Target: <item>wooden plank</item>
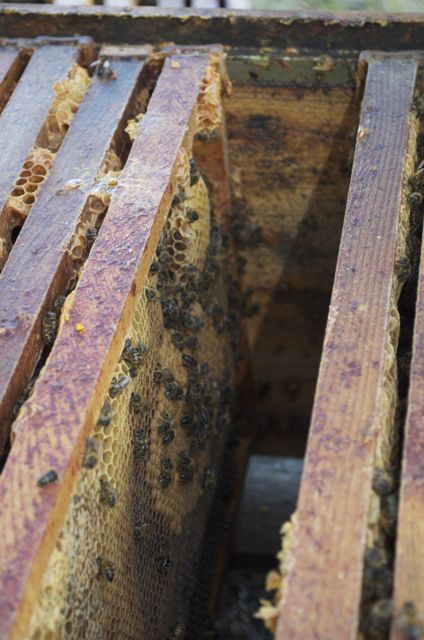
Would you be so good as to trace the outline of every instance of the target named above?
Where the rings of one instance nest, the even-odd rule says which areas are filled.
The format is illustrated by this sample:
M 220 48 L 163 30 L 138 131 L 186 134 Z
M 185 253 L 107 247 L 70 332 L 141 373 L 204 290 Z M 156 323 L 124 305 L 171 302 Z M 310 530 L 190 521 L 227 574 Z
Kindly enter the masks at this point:
M 42 318 L 57 295 L 64 293 L 71 275 L 71 261 L 66 249 L 70 245 L 90 192 L 94 187 L 95 179 L 107 152 L 124 127 L 128 117 L 127 105 L 140 87 L 142 61 L 113 61 L 116 80 L 106 81 L 96 77 L 78 111 L 59 151 L 49 175 L 42 188 L 4 268 L 0 276 L 0 298 L 2 302 L 0 316 L 0 348 L 2 355 L 0 366 L 0 446 L 7 440 L 14 405 L 33 370 L 43 347 L 41 332 Z M 31 283 L 27 281 L 31 272 Z
M 2 110 L 9 99 L 12 92 L 28 60 L 29 55 L 28 52 L 22 51 L 17 51 L 16 49 L 4 47 L 0 49 L 0 110 Z
M 252 455 L 249 460 L 241 499 L 234 529 L 232 553 L 275 557 L 281 546 L 280 528 L 282 522 L 288 521 L 295 511 L 303 464 L 303 459 L 256 455 Z
M 42 376 L 38 381 L 30 402 L 34 410 L 18 418 L 19 431 L 0 479 L 1 533 L 7 541 L 0 560 L 0 634 L 12 638 L 24 637 L 39 582 L 67 509 L 86 436 L 101 398 L 109 389 L 111 368 L 118 361 L 135 306 L 142 289 L 175 190 L 176 164 L 181 147 L 190 143 L 197 125 L 197 115 L 194 110 L 209 61 L 208 56 L 180 56 L 166 62 L 132 147 L 105 220 L 81 276 L 69 314 L 59 333 Z M 57 470 L 59 481 L 46 490 L 37 489 L 37 479 L 51 466 Z M 75 330 L 76 322 L 84 326 L 82 334 Z M 90 346 L 90 358 L 85 358 L 86 344 Z M 75 380 L 84 380 L 84 384 L 75 384 Z
M 0 13 L 0 32 L 6 36 L 30 38 L 36 35 L 50 35 L 65 36 L 71 33 L 79 33 L 91 36 L 98 42 L 138 44 L 141 40 L 152 43 L 173 42 L 180 44 L 212 44 L 218 42 L 233 47 L 258 47 L 269 46 L 279 48 L 308 46 L 312 49 L 321 50 L 325 40 L 326 48 L 358 51 L 375 48 L 392 51 L 418 49 L 422 47 L 424 28 L 424 17 L 422 13 L 401 13 L 388 15 L 384 13 L 370 12 L 347 12 L 339 13 L 310 11 L 277 11 L 270 13 L 265 11 L 197 10 L 173 10 L 150 7 L 134 7 L 119 12 L 112 7 L 77 7 L 70 9 L 47 5 L 16 8 L 8 4 Z
M 357 632 L 363 567 L 374 462 L 378 435 L 383 429 L 381 397 L 383 383 L 387 384 L 386 351 L 389 339 L 389 323 L 393 298 L 395 254 L 406 157 L 409 150 L 409 113 L 416 79 L 417 62 L 412 59 L 380 58 L 376 56 L 369 63 L 363 100 L 350 188 L 314 405 L 295 525 L 277 631 L 277 638 L 354 638 Z M 338 615 L 322 615 L 335 610 Z
M 424 415 L 424 298 L 424 243 L 422 246 L 416 305 L 407 415 L 405 426 L 396 544 L 394 596 L 395 610 L 395 622 L 392 629 L 392 637 L 401 640 L 407 636 L 397 617 L 402 613 L 403 604 L 410 601 L 415 605 L 421 626 L 423 624 L 424 602 L 424 558 L 422 550 L 424 539 L 424 475 L 423 471 L 424 451 L 423 421 Z
M 34 146 L 41 131 L 50 106 L 54 99 L 53 84 L 60 80 L 64 80 L 75 61 L 78 50 L 76 46 L 41 46 L 34 52 L 0 118 L 0 144 L 2 151 L 0 158 L 0 174 L 2 178 L 0 185 L 0 211 L 2 211 L 25 160 Z

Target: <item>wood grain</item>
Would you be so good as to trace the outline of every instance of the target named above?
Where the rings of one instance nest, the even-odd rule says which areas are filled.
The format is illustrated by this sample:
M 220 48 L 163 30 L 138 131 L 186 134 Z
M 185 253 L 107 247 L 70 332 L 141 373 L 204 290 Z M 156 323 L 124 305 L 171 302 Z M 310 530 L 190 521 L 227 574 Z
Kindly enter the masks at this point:
M 143 63 L 139 61 L 115 61 L 114 66 L 117 76 L 116 80 L 106 82 L 96 77 L 78 111 L 59 151 L 49 175 L 41 189 L 36 201 L 0 276 L 0 349 L 2 354 L 0 369 L 0 449 L 8 439 L 13 407 L 30 376 L 43 348 L 41 333 L 42 318 L 56 296 L 65 292 L 71 273 L 71 261 L 66 249 L 70 245 L 90 192 L 94 187 L 95 179 L 107 152 L 127 121 L 127 106 L 133 95 L 139 92 Z M 74 184 L 77 188 L 67 188 Z
M 111 374 L 122 351 L 123 343 L 175 190 L 176 163 L 181 147 L 190 145 L 197 124 L 194 110 L 209 59 L 205 56 L 178 57 L 166 62 L 133 145 L 105 220 L 81 276 L 67 322 L 62 327 L 46 365 L 30 400 L 30 410 L 18 420 L 20 428 L 0 480 L 0 531 L 6 544 L 0 560 L 0 634 L 16 638 L 25 637 L 26 626 L 39 582 L 67 509 L 76 472 L 81 463 L 81 453 L 85 437 L 99 408 L 99 403 L 109 387 Z M 36 487 L 37 480 L 45 470 L 54 467 L 58 472 L 59 482 L 44 491 Z M 83 334 L 75 330 L 76 322 L 84 326 Z
M 404 604 L 409 601 L 414 603 L 422 621 L 424 610 L 424 558 L 423 554 L 424 526 L 424 438 L 423 430 L 424 418 L 424 243 L 421 252 L 421 263 L 418 286 L 416 306 L 408 404 L 405 428 L 400 491 L 400 501 L 397 526 L 394 593 L 395 611 L 399 615 Z M 401 640 L 405 637 L 395 623 L 392 630 L 392 637 Z
M 76 60 L 78 49 L 72 46 L 57 47 L 53 45 L 41 47 L 34 52 L 12 95 L 2 113 L 0 117 L 0 146 L 2 150 L 0 157 L 0 174 L 2 178 L 0 184 L 0 210 L 1 212 L 25 161 L 35 144 L 43 126 L 48 110 L 54 99 L 53 84 L 60 80 L 64 80 Z
M 277 638 L 303 639 L 354 638 L 357 633 L 364 553 L 376 442 L 379 431 L 379 399 L 385 371 L 384 366 L 392 292 L 397 230 L 400 211 L 403 175 L 409 135 L 409 114 L 415 82 L 417 63 L 413 60 L 398 60 L 372 58 L 369 64 L 347 206 L 320 369 L 298 506 L 295 539 L 277 627 Z
M 2 47 L 0 50 L 0 112 L 4 108 L 24 68 L 28 61 L 29 53 L 23 50 L 18 51 L 17 49 L 13 48 Z
M 359 12 L 355 11 L 339 13 L 314 11 L 253 11 L 165 9 L 154 7 L 134 7 L 119 11 L 115 8 L 98 6 L 66 8 L 48 5 L 21 7 L 6 6 L 0 13 L 0 31 L 4 36 L 29 38 L 39 35 L 69 36 L 70 32 L 90 35 L 98 42 L 137 44 L 141 41 L 153 43 L 172 42 L 180 44 L 212 44 L 219 42 L 230 47 L 308 47 L 313 50 L 331 49 L 352 50 L 360 51 L 365 49 L 410 50 L 422 48 L 424 29 L 424 18 L 422 13 L 395 13 Z

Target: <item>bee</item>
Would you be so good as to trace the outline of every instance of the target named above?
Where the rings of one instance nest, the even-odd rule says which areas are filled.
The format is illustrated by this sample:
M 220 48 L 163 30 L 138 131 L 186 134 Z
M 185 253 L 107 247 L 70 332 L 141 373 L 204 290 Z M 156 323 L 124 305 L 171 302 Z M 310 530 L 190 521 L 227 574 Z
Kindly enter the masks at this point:
M 58 476 L 57 472 L 53 469 L 51 469 L 44 474 L 39 478 L 37 482 L 37 486 L 42 487 L 44 487 L 58 480 Z
M 157 261 L 153 262 L 152 263 L 149 271 L 151 274 L 155 274 L 159 272 L 160 270 L 160 266 L 159 262 L 155 262 Z
M 190 186 L 194 186 L 199 181 L 200 177 L 200 173 L 197 167 L 197 164 L 194 158 L 191 158 L 189 162 L 190 180 Z
M 105 578 L 108 582 L 112 582 L 115 576 L 115 572 L 113 564 L 110 560 L 105 559 L 100 556 L 96 557 L 96 563 L 98 567 L 98 571 L 97 576 L 98 579 Z
M 172 401 L 176 401 L 182 399 L 184 395 L 183 389 L 180 387 L 174 382 L 171 382 L 166 384 L 165 389 L 165 396 L 168 400 Z
M 391 620 L 394 608 L 392 599 L 388 598 L 384 598 L 377 601 L 372 607 L 370 613 L 370 618 L 369 627 L 367 630 L 367 636 L 371 638 L 381 638 L 386 637 L 389 632 Z
M 190 224 L 196 222 L 199 218 L 199 213 L 195 210 L 191 208 L 187 207 L 186 210 L 186 218 L 187 220 Z
M 177 623 L 175 626 L 170 628 L 170 634 L 167 639 L 168 640 L 183 640 L 186 636 L 186 628 L 184 625 Z
M 153 382 L 157 384 L 161 383 L 163 380 L 163 370 L 159 367 L 155 369 L 153 373 Z
M 131 392 L 131 394 L 129 402 L 129 406 L 132 411 L 136 414 L 140 413 L 142 409 L 141 395 L 137 394 L 138 393 Z
M 192 367 L 197 367 L 197 360 L 192 356 L 188 354 L 182 354 L 182 362 L 183 366 L 191 368 Z
M 112 378 L 112 382 L 109 388 L 109 395 L 112 399 L 116 397 L 130 384 L 131 380 L 130 377 L 127 377 L 121 374 L 118 378 L 114 377 Z
M 398 504 L 397 497 L 393 494 L 383 497 L 381 503 L 381 508 L 380 521 L 383 528 L 387 535 L 394 536 L 397 517 L 397 508 Z
M 194 472 L 194 463 L 189 451 L 187 450 L 181 450 L 178 455 L 177 469 L 180 482 L 184 483 L 188 483 L 193 480 Z
M 148 531 L 150 527 L 150 523 L 142 523 L 141 521 L 137 521 L 136 525 L 133 528 L 133 536 L 137 541 L 141 540 L 145 536 Z
M 185 189 L 180 185 L 178 188 L 177 193 L 174 195 L 171 206 L 174 207 L 178 206 L 184 202 L 187 198 L 187 195 Z
M 42 338 L 45 344 L 49 346 L 53 343 L 56 335 L 57 329 L 57 316 L 56 312 L 48 311 L 44 317 L 42 323 Z
M 170 430 L 171 428 L 171 423 L 170 421 L 171 417 L 169 413 L 165 411 L 163 411 L 161 415 L 161 420 L 159 421 L 158 428 L 160 434 L 162 434 Z
M 106 427 L 110 424 L 113 414 L 112 408 L 109 402 L 105 401 L 101 410 L 99 418 L 97 422 L 97 424 L 101 426 Z
M 213 468 L 206 468 L 205 472 L 202 485 L 205 492 L 210 493 L 214 491 L 216 484 L 216 474 Z
M 185 348 L 195 350 L 198 348 L 199 344 L 198 339 L 194 336 L 190 336 L 185 339 L 184 344 Z
M 179 349 L 183 348 L 184 336 L 181 332 L 176 331 L 171 334 L 171 342 Z
M 137 346 L 133 346 L 131 340 L 127 338 L 125 344 L 122 355 L 122 358 L 127 365 L 129 366 L 130 370 L 130 376 L 135 377 L 136 373 L 140 366 L 146 354 L 147 350 L 145 346 L 140 342 Z
M 159 483 L 162 488 L 167 488 L 171 484 L 172 480 L 172 466 L 173 468 L 172 462 L 170 458 L 162 457 L 161 460 L 161 473 L 159 477 Z
M 95 227 L 91 227 L 87 229 L 86 234 L 86 238 L 87 244 L 89 247 L 93 244 L 97 237 L 98 233 L 98 229 Z
M 66 300 L 66 296 L 63 295 L 59 295 L 56 299 L 54 303 L 54 308 L 58 311 L 60 311 L 64 304 Z
M 405 283 L 409 278 L 411 274 L 411 266 L 410 261 L 406 258 L 399 258 L 396 262 L 395 268 L 395 272 L 400 283 Z
M 116 493 L 110 486 L 106 479 L 102 478 L 100 481 L 100 502 L 105 503 L 111 508 L 115 507 L 116 501 Z
M 146 286 L 145 291 L 146 300 L 149 302 L 156 300 L 156 291 Z
M 176 433 L 175 429 L 170 429 L 166 432 L 165 432 L 162 438 L 162 443 L 165 445 L 167 445 L 171 443 L 174 439 L 176 435 Z
M 135 429 L 132 441 L 134 446 L 134 456 L 136 460 L 139 460 L 145 458 L 149 450 L 149 445 L 146 439 L 146 431 L 142 428 Z
M 201 131 L 196 134 L 196 139 L 203 142 L 208 142 L 216 140 L 218 137 L 217 131 L 213 130 L 209 131 L 205 129 L 205 130 Z
M 375 468 L 372 486 L 373 490 L 381 497 L 387 496 L 393 491 L 394 487 L 394 481 L 393 476 L 390 472 L 386 471 L 382 468 Z
M 417 113 L 417 115 L 420 120 L 424 120 L 424 95 L 422 94 L 418 94 L 420 95 L 415 96 L 413 100 L 413 106 Z
M 104 57 L 100 57 L 100 58 L 90 64 L 89 66 L 94 69 L 94 73 L 100 78 L 106 80 L 114 80 L 117 76 L 116 71 L 112 67 L 110 60 Z
M 396 619 L 395 625 L 402 634 L 405 640 L 419 640 L 424 637 L 424 627 L 422 621 L 422 617 L 418 613 L 415 604 L 410 601 L 404 603 L 400 612 Z
M 91 469 L 95 467 L 98 461 L 99 451 L 99 445 L 97 441 L 93 438 L 86 438 L 86 450 L 83 457 L 83 467 L 88 468 L 86 469 Z
M 412 207 L 418 207 L 422 204 L 423 200 L 423 197 L 421 193 L 417 192 L 411 192 L 413 193 L 409 194 L 408 199 L 407 198 L 408 204 Z
M 159 573 L 166 573 L 171 565 L 171 558 L 169 552 L 169 547 L 168 543 L 164 540 L 159 540 L 159 552 L 157 558 L 157 565 Z

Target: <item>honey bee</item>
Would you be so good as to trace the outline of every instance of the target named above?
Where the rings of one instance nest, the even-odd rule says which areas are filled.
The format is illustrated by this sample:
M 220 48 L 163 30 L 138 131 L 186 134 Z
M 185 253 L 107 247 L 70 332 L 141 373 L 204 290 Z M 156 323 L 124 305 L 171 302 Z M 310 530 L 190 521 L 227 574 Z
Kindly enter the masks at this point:
M 197 367 L 197 360 L 192 356 L 188 354 L 182 354 L 182 362 L 183 366 L 191 368 L 192 367 Z
M 112 67 L 111 61 L 104 57 L 100 57 L 100 58 L 90 64 L 89 66 L 94 69 L 94 73 L 100 78 L 106 80 L 114 80 L 117 76 L 116 71 Z
M 116 501 L 116 493 L 110 486 L 107 480 L 102 478 L 100 481 L 100 502 L 105 503 L 111 508 L 115 507 Z
M 96 557 L 96 563 L 98 567 L 98 571 L 97 576 L 98 579 L 105 578 L 108 582 L 112 582 L 114 580 L 115 572 L 113 564 L 110 560 L 105 559 L 100 556 Z
M 113 414 L 112 408 L 109 402 L 105 401 L 101 410 L 99 418 L 97 424 L 101 426 L 106 427 L 110 424 Z
M 147 288 L 146 286 L 145 291 L 146 300 L 149 302 L 156 300 L 156 292 L 155 290 L 148 287 Z
M 394 481 L 393 476 L 390 472 L 386 471 L 382 468 L 375 468 L 372 486 L 373 490 L 381 497 L 389 495 L 393 491 L 394 487 Z
M 149 270 L 151 274 L 155 274 L 159 272 L 160 270 L 160 266 L 159 262 L 152 262 L 152 263 Z
M 413 100 L 413 106 L 417 113 L 417 115 L 420 120 L 424 120 L 424 95 L 422 94 L 418 94 L 420 95 L 415 96 Z
M 396 262 L 395 268 L 395 272 L 400 283 L 405 283 L 409 278 L 411 274 L 411 266 L 410 261 L 406 258 L 399 258 Z
M 205 472 L 202 485 L 205 492 L 210 493 L 214 491 L 216 484 L 216 474 L 213 468 L 206 468 Z
M 423 200 L 423 197 L 421 193 L 417 192 L 414 192 L 410 194 L 409 195 L 407 199 L 408 203 L 411 207 L 418 207 L 422 204 Z
M 95 227 L 91 227 L 87 229 L 86 234 L 86 239 L 88 247 L 92 246 L 92 245 L 96 239 L 98 234 L 98 229 Z
M 424 628 L 422 618 L 418 613 L 415 604 L 409 601 L 405 602 L 399 614 L 396 618 L 395 624 L 397 629 L 401 632 L 405 640 L 421 640 L 424 636 Z
M 171 206 L 174 207 L 178 206 L 184 202 L 187 198 L 187 195 L 185 190 L 180 184 L 178 187 L 177 193 L 174 195 Z
M 159 478 L 159 483 L 162 488 L 168 488 L 172 481 L 172 466 L 173 468 L 172 462 L 170 458 L 162 457 L 161 460 L 161 472 Z
M 53 469 L 51 469 L 44 474 L 39 478 L 37 482 L 37 486 L 42 487 L 44 487 L 58 480 L 58 476 L 57 472 Z
M 374 640 L 384 639 L 389 634 L 391 620 L 393 613 L 393 601 L 389 598 L 385 598 L 377 601 L 372 607 L 370 613 L 370 620 L 367 632 L 367 637 Z
M 140 521 L 139 520 L 133 528 L 133 535 L 135 539 L 135 540 L 139 541 L 140 540 L 145 536 L 148 531 L 150 527 L 150 523 L 144 523 Z
M 59 295 L 56 299 L 54 303 L 54 307 L 58 312 L 62 308 L 66 300 L 66 296 L 62 295 Z
M 130 384 L 131 380 L 130 378 L 125 376 L 121 374 L 118 378 L 114 377 L 112 378 L 112 382 L 109 388 L 109 397 L 114 398 L 117 396 Z
M 176 435 L 176 433 L 175 429 L 170 429 L 166 432 L 165 432 L 162 438 L 162 443 L 165 445 L 167 445 L 171 443 L 174 439 Z
M 194 186 L 199 181 L 200 177 L 200 173 L 198 169 L 197 164 L 194 158 L 191 158 L 189 162 L 190 180 L 190 186 Z
M 42 336 L 44 343 L 48 346 L 52 345 L 54 341 L 56 335 L 57 329 L 57 316 L 56 312 L 48 311 L 44 317 L 42 323 Z
M 186 218 L 187 220 L 190 224 L 196 222 L 199 218 L 199 213 L 195 210 L 191 208 L 187 207 L 186 210 Z
M 130 339 L 126 339 L 125 344 L 122 355 L 122 358 L 126 364 L 130 367 L 130 376 L 134 378 L 146 354 L 147 350 L 145 346 L 140 342 L 137 346 L 133 346 Z
M 95 467 L 98 461 L 99 455 L 99 448 L 100 450 L 99 443 L 93 438 L 90 437 L 86 439 L 86 450 L 83 457 L 83 467 L 88 468 L 86 469 L 91 469 Z
M 145 430 L 141 428 L 135 429 L 132 441 L 134 446 L 134 456 L 136 460 L 139 460 L 145 458 L 149 450 L 149 445 L 146 439 L 147 434 Z
M 392 536 L 395 534 L 395 529 L 397 517 L 397 508 L 398 504 L 397 497 L 393 494 L 384 497 L 381 501 L 381 508 L 380 521 L 383 528 L 387 535 Z
M 178 473 L 179 481 L 183 483 L 188 483 L 192 481 L 194 476 L 194 463 L 189 451 L 187 450 L 183 450 L 179 452 L 178 457 L 177 469 Z
M 142 408 L 141 396 L 139 394 L 132 392 L 130 397 L 129 404 L 130 408 L 133 412 L 137 414 L 141 412 Z
M 165 389 L 165 396 L 168 400 L 172 401 L 176 401 L 182 399 L 184 395 L 183 389 L 180 387 L 174 382 L 171 382 L 166 384 Z

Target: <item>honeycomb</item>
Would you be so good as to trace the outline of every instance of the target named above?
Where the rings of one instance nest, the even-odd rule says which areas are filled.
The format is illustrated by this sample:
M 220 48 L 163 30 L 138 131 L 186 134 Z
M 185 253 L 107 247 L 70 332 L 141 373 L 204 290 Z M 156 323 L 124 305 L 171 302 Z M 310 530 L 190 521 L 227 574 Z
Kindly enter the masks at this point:
M 37 144 L 26 159 L 19 175 L 15 182 L 12 192 L 5 205 L 3 218 L 0 229 L 0 271 L 3 269 L 16 238 L 36 199 L 38 191 L 45 180 L 54 161 L 54 157 L 75 114 L 79 105 L 92 81 L 84 68 L 75 63 L 65 80 L 56 82 L 54 86 L 55 99 L 50 107 L 43 129 L 38 136 Z
M 37 194 L 49 171 L 53 163 L 54 155 L 50 150 L 39 147 L 35 147 L 24 163 L 21 171 L 14 185 L 12 192 L 5 205 L 5 211 L 6 221 L 2 223 L 7 227 L 8 233 L 4 233 L 0 239 L 0 271 L 3 267 L 12 248 L 13 236 L 13 229 L 19 231 L 28 215 L 31 208 L 35 201 Z
M 206 184 L 192 157 L 182 150 L 178 159 L 177 182 L 174 197 L 143 289 L 106 397 L 99 399 L 98 419 L 88 440 L 67 515 L 45 573 L 31 621 L 28 637 L 34 640 L 57 638 L 121 638 L 144 639 L 196 637 L 196 629 L 190 629 L 189 614 L 197 599 L 195 586 L 200 567 L 202 542 L 225 442 L 231 423 L 233 364 L 229 342 L 231 329 L 222 266 L 227 257 Z M 72 298 L 68 298 L 61 316 L 72 304 Z

